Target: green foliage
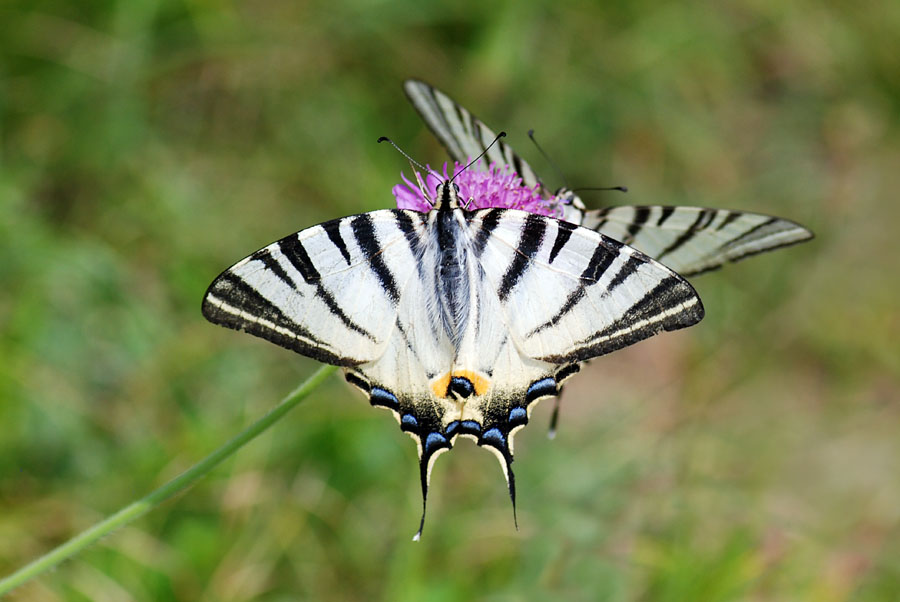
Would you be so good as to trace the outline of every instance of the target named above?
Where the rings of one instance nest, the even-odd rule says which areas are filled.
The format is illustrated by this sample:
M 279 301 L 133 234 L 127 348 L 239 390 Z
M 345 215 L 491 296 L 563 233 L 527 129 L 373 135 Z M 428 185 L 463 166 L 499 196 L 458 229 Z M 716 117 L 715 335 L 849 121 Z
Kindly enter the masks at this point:
M 818 239 L 696 279 L 708 313 L 703 324 L 597 360 L 567 387 L 558 439 L 543 436 L 550 407 L 538 408 L 516 448 L 521 531 L 515 531 L 497 461 L 465 442 L 436 463 L 424 541 L 412 545 L 420 504 L 413 445 L 392 422 L 335 379 L 198 486 L 19 591 L 20 600 L 470 599 L 879 601 L 900 598 L 900 438 L 900 366 L 896 268 L 900 147 L 900 4 L 739 1 L 723 5 L 639 2 L 308 2 L 222 3 L 121 1 L 79 2 L 6 2 L 0 12 L 0 510 L 0 575 L 11 571 L 179 473 L 263 413 L 315 368 L 313 363 L 274 346 L 206 323 L 198 311 L 203 290 L 219 271 L 265 243 L 328 218 L 388 206 L 404 160 L 374 139 L 388 134 L 415 157 L 436 164 L 445 157 L 402 96 L 401 80 L 419 76 L 447 91 L 508 138 L 552 185 L 560 184 L 524 136 L 532 126 L 572 186 L 626 184 L 629 196 L 597 196 L 588 202 L 692 204 L 752 210 L 792 218 L 815 229 Z

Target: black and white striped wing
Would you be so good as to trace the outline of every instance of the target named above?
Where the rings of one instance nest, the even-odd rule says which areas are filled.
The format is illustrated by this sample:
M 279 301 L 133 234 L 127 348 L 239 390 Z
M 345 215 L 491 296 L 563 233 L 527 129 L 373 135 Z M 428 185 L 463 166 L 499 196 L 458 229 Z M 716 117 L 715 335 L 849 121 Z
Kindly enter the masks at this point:
M 809 230 L 789 220 L 754 213 L 683 206 L 621 206 L 588 211 L 581 222 L 583 226 L 634 247 L 685 277 L 716 269 L 725 263 L 739 260 L 752 255 L 809 240 L 814 236 Z
M 563 364 L 590 359 L 632 344 L 666 330 L 680 329 L 697 323 L 704 315 L 703 305 L 691 285 L 676 273 L 637 250 L 586 228 L 578 227 L 562 221 L 514 210 L 489 209 L 475 213 L 470 225 L 481 235 L 480 262 L 486 280 L 495 288 L 514 344 L 524 356 L 555 364 Z
M 373 361 L 382 355 L 394 330 L 400 297 L 418 261 L 412 241 L 417 240 L 424 227 L 424 215 L 413 211 L 381 210 L 330 221 L 298 232 L 260 250 L 225 271 L 212 282 L 204 297 L 202 312 L 211 322 L 255 335 L 302 354 L 333 365 L 350 366 Z
M 445 94 L 424 82 L 410 79 L 404 82 L 404 89 L 411 103 L 432 131 L 456 162 L 464 164 L 478 156 L 495 140 L 496 134 L 476 117 Z M 525 186 L 532 187 L 540 183 L 532 168 L 505 143 L 498 139 L 488 150 L 486 156 L 489 162 L 508 166 L 518 174 Z

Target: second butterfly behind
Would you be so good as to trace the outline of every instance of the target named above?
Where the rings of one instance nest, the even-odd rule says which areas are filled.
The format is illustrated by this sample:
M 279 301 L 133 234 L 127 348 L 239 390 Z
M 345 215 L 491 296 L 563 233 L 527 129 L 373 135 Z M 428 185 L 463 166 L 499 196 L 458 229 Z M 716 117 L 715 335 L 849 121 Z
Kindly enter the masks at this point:
M 574 224 L 586 227 L 633 246 L 684 276 L 690 276 L 717 269 L 726 263 L 740 260 L 753 255 L 810 240 L 814 236 L 808 229 L 790 220 L 756 213 L 689 206 L 631 205 L 589 210 L 576 194 L 563 188 L 553 192 L 547 190 L 533 169 L 506 143 L 499 141 L 488 149 L 482 167 L 489 164 L 514 171 L 521 180 L 522 186 L 536 194 L 555 209 L 554 215 Z M 496 134 L 479 119 L 444 93 L 424 82 L 411 79 L 404 82 L 404 89 L 412 104 L 455 162 L 465 164 L 473 157 L 479 155 Z

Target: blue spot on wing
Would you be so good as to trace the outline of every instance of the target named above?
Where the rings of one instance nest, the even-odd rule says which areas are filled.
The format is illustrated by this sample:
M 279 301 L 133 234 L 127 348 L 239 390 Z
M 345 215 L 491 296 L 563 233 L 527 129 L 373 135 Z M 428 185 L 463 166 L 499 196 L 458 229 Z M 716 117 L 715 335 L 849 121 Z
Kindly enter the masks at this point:
M 399 408 L 399 402 L 396 396 L 391 392 L 379 387 L 372 387 L 369 394 L 370 396 L 370 403 L 373 405 L 385 407 L 397 411 Z
M 470 420 L 466 420 L 461 422 L 460 427 L 460 433 L 466 434 L 479 435 L 482 429 L 481 425 L 476 421 Z
M 511 425 L 515 425 L 527 423 L 527 413 L 525 409 L 521 407 L 515 407 L 510 411 L 508 420 Z
M 546 377 L 546 378 L 533 382 L 528 388 L 526 394 L 526 402 L 529 403 L 541 397 L 555 395 L 557 394 L 557 384 L 555 378 L 551 377 Z
M 404 414 L 401 419 L 401 427 L 406 427 L 412 429 L 417 428 L 418 424 L 416 417 L 411 414 Z
M 447 438 L 443 434 L 436 432 L 431 432 L 427 437 L 424 443 L 424 454 L 429 455 L 441 447 L 449 447 Z
M 495 427 L 483 433 L 480 443 L 484 444 L 485 443 L 490 444 L 502 450 L 506 450 L 506 439 L 501 430 Z
M 477 421 L 469 420 L 460 421 L 456 420 L 447 425 L 445 432 L 448 437 L 452 437 L 456 435 L 472 435 L 476 436 L 480 435 L 482 428 L 480 424 Z

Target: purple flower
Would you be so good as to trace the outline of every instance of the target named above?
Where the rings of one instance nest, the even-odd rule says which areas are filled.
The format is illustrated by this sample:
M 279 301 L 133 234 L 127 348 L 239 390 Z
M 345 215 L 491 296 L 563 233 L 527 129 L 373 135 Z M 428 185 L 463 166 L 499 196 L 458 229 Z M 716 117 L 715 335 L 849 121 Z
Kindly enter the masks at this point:
M 469 210 L 492 208 L 506 208 L 517 209 L 551 217 L 562 217 L 562 207 L 553 199 L 542 199 L 539 184 L 529 188 L 523 184 L 521 178 L 507 166 L 500 167 L 492 163 L 485 169 L 480 159 L 476 164 L 463 171 L 464 164 L 454 163 L 453 172 L 454 182 L 459 188 L 460 203 Z M 397 201 L 398 209 L 410 209 L 425 213 L 431 209 L 431 203 L 423 195 L 416 182 L 409 179 L 401 173 L 404 183 L 396 185 L 392 191 Z M 439 178 L 426 164 L 429 172 L 425 178 L 425 187 L 430 195 L 434 195 L 438 184 L 449 179 L 447 162 L 443 167 L 443 178 Z M 416 172 L 420 179 L 422 174 Z

